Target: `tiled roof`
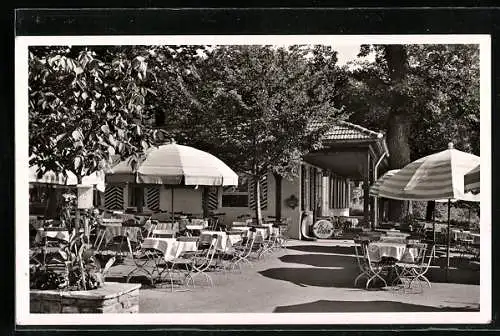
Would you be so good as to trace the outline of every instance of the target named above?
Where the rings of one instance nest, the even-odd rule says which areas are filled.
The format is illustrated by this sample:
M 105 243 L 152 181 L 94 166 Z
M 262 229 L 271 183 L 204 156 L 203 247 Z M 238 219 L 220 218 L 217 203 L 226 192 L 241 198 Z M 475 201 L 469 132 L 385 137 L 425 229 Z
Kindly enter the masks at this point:
M 339 121 L 331 126 L 331 128 L 324 134 L 323 140 L 374 140 L 382 138 L 384 134 L 377 132 L 375 132 L 363 127 L 349 122 L 343 121 Z M 322 125 L 322 121 L 315 121 L 310 124 L 310 128 L 316 128 Z

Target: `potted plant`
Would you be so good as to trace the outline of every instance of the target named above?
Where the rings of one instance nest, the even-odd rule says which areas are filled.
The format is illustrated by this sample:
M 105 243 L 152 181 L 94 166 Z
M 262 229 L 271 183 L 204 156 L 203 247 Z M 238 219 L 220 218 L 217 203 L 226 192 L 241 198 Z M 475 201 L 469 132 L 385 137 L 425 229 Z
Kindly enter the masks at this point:
M 72 217 L 67 217 L 65 223 L 71 230 L 68 239 L 60 240 L 57 247 L 50 252 L 46 250 L 41 252 L 48 256 L 30 267 L 30 312 L 35 313 L 137 313 L 139 309 L 139 292 L 140 284 L 104 282 L 106 274 L 115 262 L 115 257 L 110 258 L 102 269 L 94 250 L 89 242 L 88 231 L 76 229 Z M 92 227 L 97 225 L 99 215 L 92 211 L 83 212 L 81 219 L 90 221 Z M 62 208 L 67 214 L 71 214 L 71 204 L 66 204 Z M 64 202 L 70 203 L 73 198 L 67 197 Z
M 70 193 L 65 193 L 62 198 L 63 202 L 61 209 L 61 223 L 70 233 L 68 240 L 60 240 L 58 250 L 54 253 L 49 253 L 49 258 L 43 258 L 43 262 L 32 266 L 30 272 L 30 289 L 54 289 L 77 290 L 88 290 L 102 287 L 104 280 L 104 275 L 114 263 L 115 259 L 111 258 L 102 270 L 98 260 L 96 259 L 95 252 L 91 247 L 89 240 L 88 232 L 81 231 L 76 229 L 71 214 L 75 207 L 76 196 Z M 98 222 L 98 216 L 95 212 L 91 211 L 83 214 L 82 219 L 89 220 L 92 226 L 96 226 Z

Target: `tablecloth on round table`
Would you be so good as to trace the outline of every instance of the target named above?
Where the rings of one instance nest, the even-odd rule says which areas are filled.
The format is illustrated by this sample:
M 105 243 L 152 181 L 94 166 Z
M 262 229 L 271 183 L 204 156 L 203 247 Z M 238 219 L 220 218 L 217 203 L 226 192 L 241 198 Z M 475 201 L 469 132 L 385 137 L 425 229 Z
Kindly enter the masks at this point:
M 38 229 L 36 234 L 35 241 L 36 242 L 38 243 L 42 241 L 42 238 L 47 238 L 58 239 L 66 241 L 69 241 L 70 236 L 69 232 L 65 230 L 63 231 L 47 231 L 42 229 Z
M 112 226 L 106 226 L 104 232 L 104 238 L 106 242 L 106 244 L 110 241 L 115 237 L 121 237 L 119 236 L 128 237 L 129 241 L 138 242 L 139 238 L 141 233 L 141 228 L 139 227 Z
M 375 262 L 379 261 L 384 257 L 392 258 L 399 261 L 413 262 L 419 251 L 415 248 L 406 248 L 407 245 L 402 243 L 384 242 L 373 242 L 368 245 L 368 251 L 370 260 Z
M 220 231 L 214 231 L 204 230 L 201 232 L 201 236 L 206 235 L 215 235 L 219 236 L 216 247 L 218 251 L 226 251 L 236 243 L 240 241 L 242 239 L 240 234 L 227 234 L 226 232 Z
M 183 252 L 189 252 L 197 250 L 197 241 L 180 241 L 175 238 L 147 238 L 141 243 L 141 248 L 153 248 L 161 252 L 163 256 L 166 261 L 170 260 L 174 258 L 178 258 Z

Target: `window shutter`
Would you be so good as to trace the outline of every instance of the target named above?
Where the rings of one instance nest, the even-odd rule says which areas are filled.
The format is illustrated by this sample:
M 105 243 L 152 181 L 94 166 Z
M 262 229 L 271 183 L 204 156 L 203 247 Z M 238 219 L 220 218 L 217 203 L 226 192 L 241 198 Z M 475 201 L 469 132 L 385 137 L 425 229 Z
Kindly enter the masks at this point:
M 119 185 L 108 185 L 105 190 L 104 201 L 105 206 L 107 209 L 114 210 L 122 210 L 124 207 L 124 199 L 123 194 L 124 190 L 123 186 Z
M 219 188 L 212 187 L 210 189 L 209 187 L 208 196 L 206 200 L 203 200 L 208 203 L 207 206 L 208 210 L 211 211 L 217 210 L 219 208 L 218 189 Z
M 147 207 L 152 210 L 159 210 L 160 208 L 160 190 L 159 186 L 150 186 L 146 188 L 146 198 L 145 202 Z

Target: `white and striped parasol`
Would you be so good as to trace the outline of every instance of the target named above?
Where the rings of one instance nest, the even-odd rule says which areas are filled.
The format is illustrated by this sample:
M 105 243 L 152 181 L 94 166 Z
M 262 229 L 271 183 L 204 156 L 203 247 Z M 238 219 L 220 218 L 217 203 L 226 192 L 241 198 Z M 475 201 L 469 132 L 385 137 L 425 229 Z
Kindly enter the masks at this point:
M 475 193 L 480 191 L 480 165 L 477 165 L 477 166 L 466 174 L 465 173 L 464 180 L 464 189 L 466 192 L 469 191 Z
M 143 184 L 186 185 L 215 186 L 221 186 L 238 185 L 238 175 L 222 161 L 216 157 L 206 152 L 187 146 L 172 143 L 153 148 L 146 153 L 145 160 L 139 163 L 135 172 L 127 159 L 112 167 L 111 171 L 106 173 L 106 182 L 130 182 Z
M 174 187 L 178 185 L 209 186 L 238 186 L 238 175 L 228 166 L 222 161 L 216 157 L 208 153 L 192 147 L 171 143 L 152 148 L 147 152 L 144 160 L 134 169 L 130 164 L 129 160 L 123 161 L 112 167 L 111 171 L 106 173 L 106 182 L 119 183 L 128 182 L 140 184 L 159 184 L 171 186 L 171 204 L 172 220 L 173 222 L 174 204 Z
M 441 152 L 424 157 L 412 162 L 398 171 L 394 172 L 390 175 L 382 177 L 380 182 L 371 193 L 375 196 L 403 200 L 421 200 L 419 201 L 452 199 L 478 202 L 480 196 L 464 192 L 464 175 L 479 164 L 480 157 L 454 149 L 450 142 L 449 148 Z
M 428 201 L 431 200 L 439 201 L 448 200 L 448 228 L 447 261 L 446 268 L 448 273 L 450 258 L 450 204 L 452 200 L 461 200 L 479 202 L 480 200 L 479 195 L 475 195 L 471 193 L 466 193 L 464 186 L 464 175 L 479 165 L 480 157 L 454 149 L 452 143 L 450 143 L 448 149 L 416 160 L 397 171 L 381 179 L 379 184 L 376 188 L 377 196 L 391 199 Z
M 374 183 L 370 188 L 369 191 L 370 196 L 379 197 L 379 194 L 380 188 L 388 178 L 392 176 L 397 172 L 400 170 L 398 169 L 394 169 L 388 171 L 381 177 L 376 181 Z

